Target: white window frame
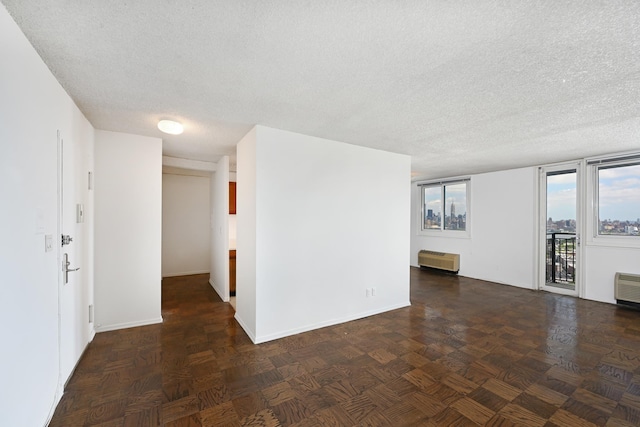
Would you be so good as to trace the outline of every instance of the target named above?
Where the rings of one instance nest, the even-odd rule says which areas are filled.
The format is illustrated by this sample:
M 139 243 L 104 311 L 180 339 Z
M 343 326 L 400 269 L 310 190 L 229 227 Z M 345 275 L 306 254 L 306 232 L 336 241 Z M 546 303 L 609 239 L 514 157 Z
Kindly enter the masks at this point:
M 418 210 L 418 221 L 417 234 L 425 236 L 431 236 L 457 238 L 470 238 L 471 234 L 471 177 L 459 177 L 447 179 L 418 182 L 417 185 L 420 195 L 420 206 Z M 442 219 L 440 229 L 424 229 L 424 209 L 425 204 L 423 187 L 429 187 L 440 186 L 441 194 L 441 198 L 444 197 L 444 187 L 450 185 L 455 185 L 458 184 L 466 184 L 466 215 L 465 230 L 458 230 L 444 229 L 445 221 L 445 213 L 446 209 L 444 200 L 442 200 L 442 207 L 441 211 Z
M 640 164 L 640 153 L 627 154 L 627 155 L 589 159 L 586 160 L 587 166 L 591 169 L 589 172 L 591 177 L 590 182 L 592 202 L 592 208 L 590 214 L 591 219 L 590 223 L 589 243 L 596 246 L 625 247 L 640 248 L 640 236 L 626 235 L 608 235 L 599 233 L 599 209 L 600 205 L 599 200 L 599 170 L 604 169 L 636 165 Z

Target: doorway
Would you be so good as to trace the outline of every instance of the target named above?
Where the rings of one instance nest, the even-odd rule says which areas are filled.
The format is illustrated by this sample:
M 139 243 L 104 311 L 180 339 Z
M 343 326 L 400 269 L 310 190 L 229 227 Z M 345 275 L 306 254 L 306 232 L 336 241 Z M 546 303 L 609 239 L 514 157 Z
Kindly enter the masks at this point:
M 580 164 L 574 163 L 540 168 L 540 250 L 540 289 L 556 293 L 578 296 L 580 228 L 579 192 L 580 174 Z

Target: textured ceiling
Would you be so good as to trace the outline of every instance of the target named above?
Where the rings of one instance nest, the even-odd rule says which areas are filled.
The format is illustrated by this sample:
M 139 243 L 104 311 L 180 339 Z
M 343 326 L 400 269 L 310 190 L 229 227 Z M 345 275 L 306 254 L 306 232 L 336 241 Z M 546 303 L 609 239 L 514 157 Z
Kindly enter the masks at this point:
M 441 177 L 555 162 L 606 153 L 640 149 L 640 1 L 561 0 L 499 1 L 476 0 L 362 1 L 326 0 L 300 1 L 56 0 L 43 1 L 1 0 L 65 89 L 96 128 L 152 136 L 162 136 L 164 155 L 191 159 L 215 161 L 223 155 L 235 155 L 235 144 L 255 124 L 411 155 L 413 172 L 426 177 Z M 159 118 L 179 119 L 186 127 L 182 136 L 163 136 L 155 127 Z

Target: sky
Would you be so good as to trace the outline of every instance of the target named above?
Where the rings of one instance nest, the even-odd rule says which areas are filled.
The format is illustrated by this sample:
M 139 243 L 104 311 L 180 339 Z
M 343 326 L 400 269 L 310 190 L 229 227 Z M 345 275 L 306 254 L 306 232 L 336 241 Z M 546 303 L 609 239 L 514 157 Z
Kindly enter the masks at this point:
M 599 170 L 599 191 L 600 209 L 599 216 L 601 220 L 609 219 L 613 220 L 617 219 L 635 221 L 640 217 L 640 165 L 626 167 L 605 169 Z
M 554 221 L 576 219 L 576 173 L 569 173 L 567 174 L 547 176 L 547 218 L 552 218 Z
M 599 216 L 601 220 L 623 220 L 636 221 L 640 216 L 640 165 L 605 169 L 599 170 Z M 565 219 L 575 219 L 575 198 L 576 192 L 575 173 L 550 176 L 547 179 L 547 217 L 551 217 L 554 221 Z
M 448 216 L 452 201 L 455 204 L 455 211 L 456 215 L 466 214 L 466 183 L 462 183 L 460 184 L 450 184 L 445 186 L 446 196 L 445 194 L 446 213 Z M 426 198 L 425 209 L 432 209 L 434 214 L 442 214 L 440 186 L 428 187 L 425 194 Z

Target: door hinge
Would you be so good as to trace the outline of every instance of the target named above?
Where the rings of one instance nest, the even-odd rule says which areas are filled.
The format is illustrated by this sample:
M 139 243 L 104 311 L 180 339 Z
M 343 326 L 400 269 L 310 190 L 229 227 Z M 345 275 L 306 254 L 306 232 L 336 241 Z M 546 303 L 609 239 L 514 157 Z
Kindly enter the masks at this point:
M 89 323 L 93 323 L 94 321 L 94 307 L 92 303 L 88 308 L 89 308 Z

